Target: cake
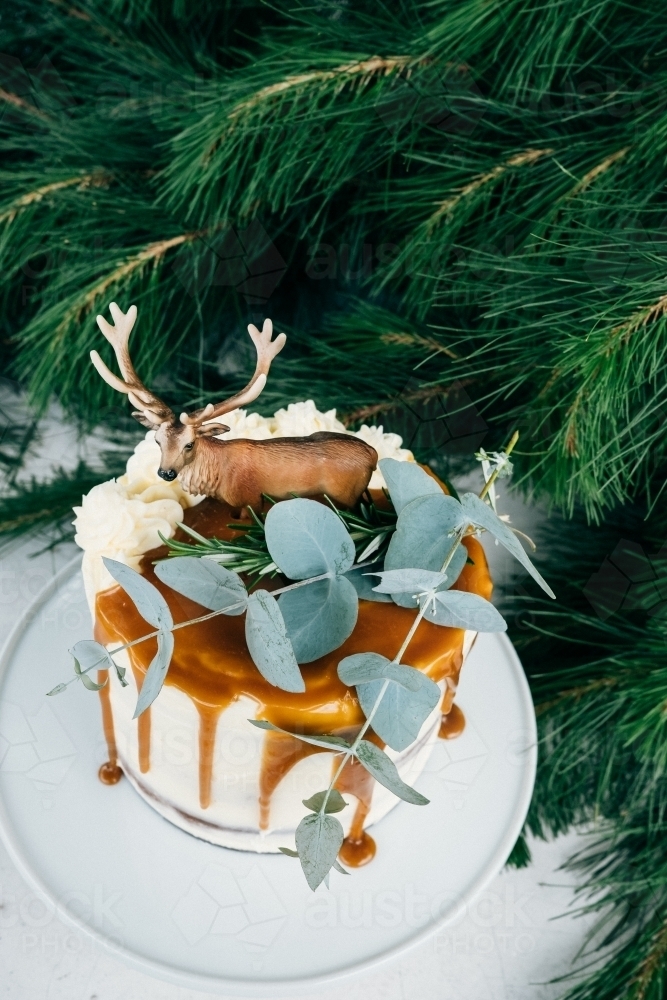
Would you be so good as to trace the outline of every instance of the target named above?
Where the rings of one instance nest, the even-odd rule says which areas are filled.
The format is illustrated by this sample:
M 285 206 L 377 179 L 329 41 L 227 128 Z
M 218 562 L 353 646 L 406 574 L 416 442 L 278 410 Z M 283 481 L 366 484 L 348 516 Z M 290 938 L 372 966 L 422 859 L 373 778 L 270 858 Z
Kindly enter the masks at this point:
M 385 600 L 360 598 L 355 628 L 340 648 L 300 667 L 307 688 L 302 694 L 289 693 L 268 683 L 255 666 L 245 641 L 243 616 L 222 615 L 175 632 L 175 649 L 164 686 L 150 708 L 134 720 L 134 709 L 145 672 L 155 653 L 155 640 L 146 641 L 114 656 L 118 665 L 127 669 L 125 688 L 112 669 L 100 695 L 109 758 L 99 772 L 102 780 L 113 784 L 123 773 L 149 805 L 178 827 L 216 845 L 257 852 L 274 852 L 293 843 L 295 830 L 304 813 L 303 800 L 330 783 L 333 753 L 280 732 L 261 730 L 249 724 L 248 719 L 264 719 L 287 731 L 354 736 L 365 719 L 354 690 L 340 681 L 336 667 L 343 657 L 370 650 L 393 658 L 415 618 L 417 610 Z M 188 540 L 180 521 L 205 538 L 234 539 L 233 522 L 238 513 L 226 502 L 185 492 L 179 480 L 167 481 L 159 476 L 160 451 L 151 430 L 129 458 L 125 475 L 94 487 L 76 510 L 76 540 L 83 550 L 83 576 L 97 640 L 110 649 L 145 635 L 148 628 L 130 599 L 109 574 L 101 559 L 109 556 L 139 572 L 163 593 L 176 623 L 205 614 L 207 610 L 167 587 L 155 575 L 155 562 L 169 556 L 161 538 Z M 442 698 L 422 725 L 416 740 L 402 752 L 385 748 L 403 780 L 411 785 L 418 778 L 439 735 L 450 739 L 463 729 L 463 717 L 453 701 L 461 668 L 475 637 L 475 631 L 440 626 L 424 619 L 409 647 L 409 662 L 438 684 Z M 338 815 L 346 837 L 339 858 L 352 866 L 363 864 L 375 854 L 375 844 L 366 829 L 384 817 L 400 800 L 352 759 L 335 782 L 348 804 Z M 333 410 L 320 414 L 312 401 L 294 403 L 267 419 L 239 408 L 226 415 L 225 439 L 265 440 L 323 432 L 347 434 Z M 489 599 L 491 584 L 481 543 L 471 534 L 462 539 L 469 558 L 454 586 Z M 379 457 L 415 463 L 397 435 L 383 433 L 382 427 L 362 427 L 355 435 L 373 446 Z M 377 504 L 387 503 L 381 471 L 375 469 L 368 486 Z M 263 577 L 262 586 L 269 590 L 281 582 Z M 383 742 L 369 731 L 372 740 L 382 747 Z
M 128 462 L 125 476 L 95 487 L 76 510 L 77 541 L 84 550 L 83 575 L 96 638 L 77 642 L 71 650 L 76 680 L 100 694 L 109 757 L 98 773 L 110 785 L 124 774 L 151 808 L 185 831 L 221 847 L 296 856 L 312 891 L 342 865 L 361 866 L 373 858 L 376 844 L 366 831 L 402 799 L 421 807 L 429 802 L 414 786 L 438 737 L 454 738 L 465 722 L 454 701 L 459 674 L 477 631 L 497 632 L 508 626 L 489 600 L 492 587 L 478 533 L 486 529 L 509 550 L 553 597 L 509 526 L 497 516 L 492 488 L 497 476 L 508 474 L 516 432 L 505 452 L 491 454 L 494 467 L 479 495 L 458 493 L 415 462 L 398 437 L 370 427 L 349 433 L 333 411 L 319 413 L 312 401 L 292 404 L 268 420 L 246 410 L 264 389 L 271 364 L 287 340 L 266 319 L 261 329 L 247 326 L 258 357 L 250 382 L 237 394 L 180 416 L 142 382 L 131 361 L 128 341 L 138 313 L 133 305 L 125 314 L 112 302 L 113 326 L 99 315 L 96 323 L 114 350 L 121 378 L 92 350 L 90 357 L 100 376 L 135 407 L 133 416 L 150 431 Z M 61 682 L 49 694 L 67 689 Z

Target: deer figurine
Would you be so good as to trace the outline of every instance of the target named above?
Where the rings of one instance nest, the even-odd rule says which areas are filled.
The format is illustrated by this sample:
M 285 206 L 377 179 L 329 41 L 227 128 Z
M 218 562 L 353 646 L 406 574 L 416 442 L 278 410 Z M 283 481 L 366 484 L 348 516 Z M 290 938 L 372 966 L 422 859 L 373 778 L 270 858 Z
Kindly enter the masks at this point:
M 127 395 L 135 410 L 132 415 L 144 426 L 153 430 L 162 455 L 158 475 L 168 483 L 179 477 L 181 485 L 189 493 L 206 495 L 228 504 L 236 516 L 242 516 L 248 507 L 261 511 L 264 493 L 276 499 L 288 499 L 294 495 L 309 497 L 325 494 L 341 507 L 353 507 L 367 487 L 378 460 L 376 450 L 356 437 L 342 433 L 320 432 L 308 436 L 252 440 L 244 439 L 222 440 L 217 437 L 231 428 L 214 420 L 254 401 L 264 389 L 272 360 L 283 348 L 287 337 L 282 332 L 272 341 L 273 326 L 270 319 L 265 319 L 261 333 L 252 323 L 247 329 L 258 353 L 255 373 L 247 386 L 235 395 L 215 405 L 211 403 L 189 414 L 181 413 L 180 418 L 141 382 L 130 359 L 128 341 L 137 316 L 137 309 L 133 304 L 125 315 L 116 303 L 110 303 L 113 327 L 101 316 L 97 316 L 97 325 L 114 350 L 122 378 L 112 373 L 95 349 L 90 352 L 91 361 L 103 379 L 115 389 Z

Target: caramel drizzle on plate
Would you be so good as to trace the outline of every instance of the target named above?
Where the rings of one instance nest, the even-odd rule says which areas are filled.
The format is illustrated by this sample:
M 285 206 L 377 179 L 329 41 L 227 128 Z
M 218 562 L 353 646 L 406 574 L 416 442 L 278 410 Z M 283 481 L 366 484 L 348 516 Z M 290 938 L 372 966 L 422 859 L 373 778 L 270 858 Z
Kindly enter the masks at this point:
M 337 650 L 301 667 L 307 691 L 297 694 L 282 691 L 267 682 L 257 670 L 246 647 L 244 616 L 220 616 L 175 632 L 175 650 L 165 682 L 189 696 L 199 714 L 199 795 L 202 809 L 211 803 L 217 721 L 226 707 L 243 694 L 256 702 L 256 717 L 293 732 L 322 734 L 358 731 L 364 719 L 354 691 L 340 682 L 336 668 L 342 657 L 372 650 L 393 659 L 417 613 L 393 604 L 360 600 L 357 624 L 351 636 Z M 456 715 L 452 703 L 462 662 L 463 630 L 438 626 L 424 618 L 406 653 L 407 663 L 426 672 L 436 683 L 446 677 L 448 688 L 443 703 L 448 739 L 462 730 L 462 713 Z M 297 761 L 320 749 L 295 738 L 266 731 L 260 773 L 259 828 L 268 828 L 272 792 Z M 375 844 L 362 827 L 371 805 L 373 779 L 360 764 L 350 761 L 338 779 L 337 788 L 357 797 L 356 811 L 341 854 L 351 866 L 367 863 L 375 852 Z M 116 586 L 97 595 L 95 637 L 104 644 L 130 642 L 150 630 L 123 589 Z M 230 539 L 236 533 L 227 527 L 232 518 L 228 506 L 208 498 L 185 512 L 184 522 L 203 535 Z M 154 574 L 153 561 L 167 556 L 165 547 L 145 553 L 140 572 L 164 594 L 176 623 L 204 615 L 207 610 L 167 587 Z M 454 587 L 490 598 L 492 587 L 482 546 L 473 536 L 464 539 L 470 558 Z M 153 638 L 128 650 L 138 689 L 158 648 Z M 109 768 L 119 770 L 108 685 L 100 691 L 104 729 L 109 749 Z M 138 718 L 139 761 L 142 774 L 150 769 L 150 708 Z M 283 579 L 261 580 L 266 590 L 281 586 Z M 369 729 L 369 737 L 379 741 Z

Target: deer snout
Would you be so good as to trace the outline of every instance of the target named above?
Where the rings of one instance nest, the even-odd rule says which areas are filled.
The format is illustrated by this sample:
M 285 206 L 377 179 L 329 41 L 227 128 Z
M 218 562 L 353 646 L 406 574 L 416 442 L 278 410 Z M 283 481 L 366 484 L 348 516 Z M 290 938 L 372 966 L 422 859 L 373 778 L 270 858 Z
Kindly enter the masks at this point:
M 168 469 L 158 468 L 158 476 L 164 480 L 168 482 L 172 482 L 177 476 L 177 471 L 173 469 Z

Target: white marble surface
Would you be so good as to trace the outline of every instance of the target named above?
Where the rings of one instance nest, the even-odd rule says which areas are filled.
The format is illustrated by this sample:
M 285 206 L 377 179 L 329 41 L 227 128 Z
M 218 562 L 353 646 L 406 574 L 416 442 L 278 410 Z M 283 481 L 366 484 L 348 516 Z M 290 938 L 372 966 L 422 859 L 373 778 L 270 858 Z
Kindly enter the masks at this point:
M 590 925 L 590 920 L 567 915 L 573 903 L 573 879 L 558 868 L 581 844 L 581 838 L 574 832 L 549 843 L 532 842 L 533 864 L 522 871 L 505 870 L 456 924 L 371 974 L 317 994 L 321 998 L 356 1000 L 554 1000 L 564 992 L 563 985 L 548 982 L 568 971 Z M 193 1000 L 209 995 L 187 990 L 148 977 L 126 967 L 49 912 L 16 872 L 4 849 L 0 845 L 0 998 L 11 1000 L 177 1000 Z M 0 553 L 0 639 L 5 635 L 22 610 L 53 573 L 71 557 L 73 547 L 62 546 L 54 552 L 32 555 L 41 546 L 35 542 Z M 47 428 L 35 458 L 35 467 L 44 475 L 49 463 L 78 450 L 72 433 L 56 425 Z M 497 585 L 522 588 L 522 579 L 501 552 L 490 549 Z M 525 510 L 518 500 L 503 507 L 511 511 L 514 524 L 536 528 L 534 514 Z

